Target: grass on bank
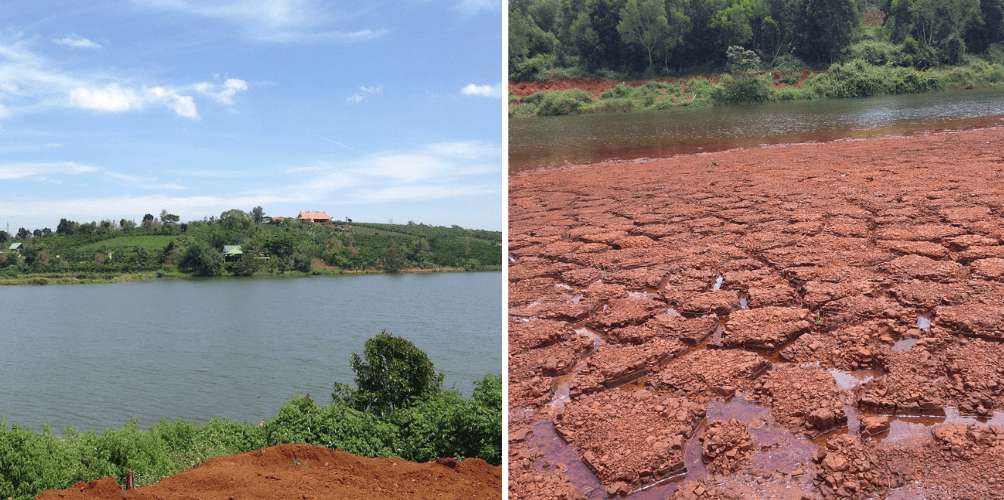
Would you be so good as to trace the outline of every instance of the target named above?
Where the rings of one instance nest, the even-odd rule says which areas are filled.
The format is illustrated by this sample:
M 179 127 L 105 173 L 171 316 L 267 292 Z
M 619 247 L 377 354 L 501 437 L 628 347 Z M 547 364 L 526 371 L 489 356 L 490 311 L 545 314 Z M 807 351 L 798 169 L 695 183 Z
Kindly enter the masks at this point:
M 797 85 L 800 73 L 781 74 L 776 80 L 770 73 L 733 75 L 725 74 L 712 78 L 697 76 L 684 82 L 650 81 L 640 86 L 633 87 L 623 83 L 605 91 L 597 98 L 591 93 L 577 89 L 541 92 L 520 98 L 509 95 L 509 116 L 546 116 L 587 113 L 611 113 L 641 110 L 661 110 L 682 107 L 741 104 L 834 98 L 868 97 L 877 95 L 921 93 L 936 90 L 988 88 L 995 89 L 1004 88 L 1004 64 L 971 57 L 967 65 L 947 66 L 924 70 L 892 64 L 874 65 L 860 58 L 831 65 L 827 71 L 809 75 L 802 85 Z

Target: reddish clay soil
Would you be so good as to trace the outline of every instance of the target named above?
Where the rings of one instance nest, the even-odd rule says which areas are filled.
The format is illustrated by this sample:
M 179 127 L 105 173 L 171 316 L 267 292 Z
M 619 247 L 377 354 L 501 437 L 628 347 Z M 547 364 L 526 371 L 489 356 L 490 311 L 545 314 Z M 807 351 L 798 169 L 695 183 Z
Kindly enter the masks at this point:
M 1004 189 L 1004 127 L 903 137 L 777 146 L 662 159 L 584 165 L 512 174 L 509 179 L 509 497 L 530 499 L 781 498 L 1001 498 L 1004 481 Z
M 126 491 L 111 477 L 80 483 L 61 491 L 49 490 L 38 496 L 36 500 L 77 499 L 160 499 L 345 499 L 350 498 L 373 499 L 502 499 L 502 466 L 492 466 L 480 459 L 468 459 L 458 462 L 452 459 L 442 459 L 428 463 L 415 463 L 397 459 L 359 457 L 337 450 L 307 445 L 288 444 L 275 446 L 247 453 L 212 459 L 177 475 L 165 478 L 155 484 Z

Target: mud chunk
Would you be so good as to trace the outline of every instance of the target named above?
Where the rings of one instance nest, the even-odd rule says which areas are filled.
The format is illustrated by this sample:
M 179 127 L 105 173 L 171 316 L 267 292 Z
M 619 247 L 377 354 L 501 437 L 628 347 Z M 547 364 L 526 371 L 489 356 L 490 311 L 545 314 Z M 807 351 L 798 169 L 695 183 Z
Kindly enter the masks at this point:
M 734 473 L 741 467 L 747 466 L 752 452 L 755 446 L 746 424 L 735 419 L 727 421 L 717 421 L 711 422 L 705 432 L 699 438 L 702 443 L 702 459 L 711 473 L 722 474 Z
M 810 310 L 780 307 L 767 307 L 762 309 L 740 310 L 730 315 L 726 327 L 726 335 L 721 342 L 722 347 L 740 348 L 772 352 L 778 350 L 784 343 L 794 339 L 810 330 Z
M 670 446 L 655 447 L 654 443 L 671 443 L 680 435 L 690 438 L 706 412 L 703 406 L 682 398 L 676 398 L 660 392 L 653 393 L 642 403 L 629 391 L 609 390 L 574 399 L 555 420 L 555 429 L 572 446 L 577 449 L 604 488 L 609 488 L 623 481 L 631 490 L 681 471 L 684 467 L 683 450 Z M 663 406 L 663 411 L 657 411 L 656 406 Z M 648 471 L 644 477 L 638 471 Z
M 597 312 L 588 324 L 594 329 L 605 332 L 611 329 L 631 325 L 640 325 L 656 314 L 666 310 L 666 305 L 660 298 L 646 297 L 630 297 L 608 301 L 604 309 Z
M 720 315 L 727 315 L 732 312 L 740 309 L 739 297 L 737 291 L 714 291 L 696 295 L 682 305 L 682 312 L 687 315 L 703 315 L 712 313 Z
M 888 417 L 880 416 L 868 416 L 860 419 L 860 431 L 863 436 L 874 436 L 880 434 L 889 430 L 890 426 L 890 422 Z
M 651 379 L 650 383 L 657 388 L 667 390 L 679 395 L 685 395 L 715 397 L 727 397 L 733 395 L 738 387 L 759 376 L 770 368 L 770 363 L 758 355 L 751 352 L 726 350 L 706 349 L 686 354 L 669 362 L 659 374 Z

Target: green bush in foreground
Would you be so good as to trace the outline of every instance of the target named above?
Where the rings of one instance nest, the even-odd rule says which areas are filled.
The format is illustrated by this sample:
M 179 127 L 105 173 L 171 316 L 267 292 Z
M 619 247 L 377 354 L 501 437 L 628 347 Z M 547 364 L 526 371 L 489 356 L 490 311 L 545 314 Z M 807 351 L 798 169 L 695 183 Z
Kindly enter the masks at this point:
M 402 391 L 399 384 L 376 385 L 368 383 L 355 390 L 336 383 L 347 394 L 363 393 L 365 401 L 382 400 L 371 393 L 409 394 L 391 409 L 366 406 L 367 412 L 349 406 L 347 398 L 322 407 L 307 395 L 294 394 L 272 418 L 259 425 L 214 419 L 201 426 L 185 421 L 162 421 L 143 432 L 134 418 L 119 429 L 107 430 L 102 434 L 65 429 L 62 439 L 44 424 L 40 433 L 14 423 L 9 430 L 0 414 L 0 498 L 30 500 L 46 489 L 64 489 L 75 483 L 112 475 L 121 484 L 130 468 L 134 471 L 137 486 L 148 485 L 214 457 L 242 453 L 282 443 L 302 443 L 340 449 L 353 454 L 370 457 L 397 457 L 422 463 L 441 457 L 479 457 L 496 466 L 502 462 L 502 376 L 489 374 L 477 383 L 473 396 L 467 400 L 455 391 L 444 391 L 432 365 L 421 351 L 408 343 L 411 349 L 381 348 L 367 354 L 367 363 L 357 363 L 352 367 L 362 371 L 396 367 L 407 373 L 414 372 L 423 391 Z M 389 335 L 384 332 L 366 343 L 382 347 Z M 416 371 L 398 364 L 403 358 L 417 364 Z M 385 355 L 381 361 L 370 354 Z M 401 342 L 390 342 L 400 348 Z

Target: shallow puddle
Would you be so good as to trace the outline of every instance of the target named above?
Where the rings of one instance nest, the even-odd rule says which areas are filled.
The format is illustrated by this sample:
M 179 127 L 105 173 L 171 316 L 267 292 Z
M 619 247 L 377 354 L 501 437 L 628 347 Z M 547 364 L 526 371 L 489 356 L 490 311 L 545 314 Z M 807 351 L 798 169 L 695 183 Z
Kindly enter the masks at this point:
M 913 339 L 907 338 L 894 342 L 892 348 L 895 351 L 900 351 L 907 350 L 917 344 L 918 339 Z
M 851 390 L 858 386 L 868 382 L 875 378 L 885 374 L 880 370 L 873 370 L 867 369 L 863 370 L 847 371 L 833 368 L 828 371 L 834 378 L 836 385 L 839 390 Z
M 752 466 L 773 472 L 790 475 L 797 470 L 805 468 L 817 446 L 804 437 L 798 437 L 775 425 L 769 408 L 745 401 L 740 397 L 735 397 L 730 402 L 712 401 L 708 405 L 705 419 L 688 442 L 684 451 L 685 474 L 670 477 L 632 492 L 624 498 L 632 500 L 661 500 L 672 496 L 682 480 L 702 480 L 708 476 L 703 460 L 700 437 L 706 430 L 708 422 L 735 419 L 753 426 L 749 430 L 752 437 L 760 443 L 758 449 L 751 454 Z M 533 427 L 534 434 L 528 443 L 539 455 L 537 462 L 537 470 L 554 470 L 558 463 L 568 467 L 564 475 L 590 500 L 607 499 L 606 493 L 590 470 L 583 464 L 577 451 L 558 437 L 551 422 L 540 422 Z
M 533 435 L 528 442 L 531 449 L 539 453 L 541 457 L 536 460 L 537 470 L 554 470 L 560 464 L 565 466 L 564 474 L 578 490 L 591 500 L 607 499 L 607 495 L 592 472 L 582 463 L 581 458 L 576 450 L 568 445 L 557 435 L 551 422 L 540 422 L 533 426 Z
M 593 332 L 584 326 L 574 329 L 574 333 L 581 335 L 585 335 L 589 337 L 593 340 L 593 353 L 603 344 L 603 339 L 597 333 Z

